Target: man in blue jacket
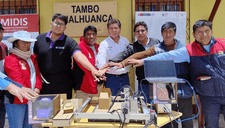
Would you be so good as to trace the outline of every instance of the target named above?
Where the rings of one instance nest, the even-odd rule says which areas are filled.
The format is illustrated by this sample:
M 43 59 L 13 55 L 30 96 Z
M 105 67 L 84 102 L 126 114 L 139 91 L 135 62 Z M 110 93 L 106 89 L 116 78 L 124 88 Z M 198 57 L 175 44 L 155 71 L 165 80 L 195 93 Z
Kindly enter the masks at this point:
M 205 128 L 219 128 L 219 115 L 221 111 L 225 117 L 225 65 L 224 67 L 225 61 L 225 39 L 215 39 L 212 35 L 212 23 L 206 20 L 200 20 L 194 23 L 193 30 L 193 35 L 195 39 L 194 43 L 189 44 L 184 47 L 177 50 L 172 51 L 165 53 L 160 54 L 141 60 L 129 60 L 129 63 L 135 64 L 135 67 L 143 65 L 143 62 L 147 60 L 163 60 L 174 59 L 175 63 L 188 62 L 190 65 L 190 78 L 191 82 L 195 89 L 195 90 L 199 95 L 203 113 L 205 121 Z

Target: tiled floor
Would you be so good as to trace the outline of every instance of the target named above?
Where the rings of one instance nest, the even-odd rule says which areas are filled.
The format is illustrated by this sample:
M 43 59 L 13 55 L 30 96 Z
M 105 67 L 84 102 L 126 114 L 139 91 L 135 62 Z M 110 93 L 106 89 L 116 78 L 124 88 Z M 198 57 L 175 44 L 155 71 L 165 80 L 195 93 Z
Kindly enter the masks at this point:
M 225 124 L 223 115 L 221 113 L 220 118 L 220 128 L 225 128 Z M 198 123 L 196 119 L 193 119 L 194 124 L 194 128 L 198 128 Z M 34 128 L 43 128 L 38 124 L 34 124 L 33 127 Z M 9 128 L 8 123 L 8 121 L 6 117 L 6 122 L 4 128 Z M 179 128 L 182 128 L 181 125 L 182 124 L 179 124 Z

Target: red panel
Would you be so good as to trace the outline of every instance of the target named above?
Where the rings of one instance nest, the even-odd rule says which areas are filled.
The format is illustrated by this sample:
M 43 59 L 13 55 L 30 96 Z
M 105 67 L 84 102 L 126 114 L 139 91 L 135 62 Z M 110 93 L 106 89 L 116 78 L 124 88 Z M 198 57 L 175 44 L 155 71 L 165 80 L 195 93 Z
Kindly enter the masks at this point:
M 0 15 L 0 21 L 2 24 L 5 30 L 4 29 L 4 33 L 12 33 L 16 31 L 22 30 L 30 32 L 38 32 L 39 29 L 38 24 L 38 14 L 19 14 L 17 15 Z

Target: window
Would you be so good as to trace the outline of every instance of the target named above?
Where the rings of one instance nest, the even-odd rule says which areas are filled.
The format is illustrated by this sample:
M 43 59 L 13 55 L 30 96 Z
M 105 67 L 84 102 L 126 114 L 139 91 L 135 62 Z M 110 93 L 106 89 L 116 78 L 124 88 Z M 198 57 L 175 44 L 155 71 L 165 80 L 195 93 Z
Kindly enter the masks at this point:
M 138 11 L 184 11 L 184 0 L 135 0 L 135 10 Z
M 36 0 L 0 0 L 0 15 L 5 14 L 25 14 L 36 13 L 37 11 Z

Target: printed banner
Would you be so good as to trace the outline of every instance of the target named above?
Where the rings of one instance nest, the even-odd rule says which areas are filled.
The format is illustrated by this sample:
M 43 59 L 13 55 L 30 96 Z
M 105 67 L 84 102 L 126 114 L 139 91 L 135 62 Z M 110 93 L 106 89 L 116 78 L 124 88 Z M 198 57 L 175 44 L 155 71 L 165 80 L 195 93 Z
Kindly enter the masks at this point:
M 3 33 L 3 38 L 2 42 L 6 44 L 10 50 L 11 46 L 12 48 L 12 44 L 7 41 L 7 37 L 8 38 L 13 36 L 13 32 L 22 30 L 27 31 L 31 33 L 32 38 L 36 38 L 37 37 L 39 33 L 38 20 L 38 14 L 18 14 L 14 15 L 0 15 L 0 21 L 2 24 L 4 29 L 5 29 Z M 31 47 L 33 49 L 34 42 L 33 44 L 32 42 Z

